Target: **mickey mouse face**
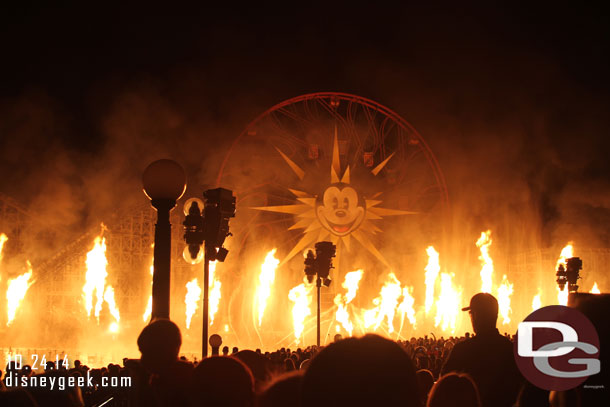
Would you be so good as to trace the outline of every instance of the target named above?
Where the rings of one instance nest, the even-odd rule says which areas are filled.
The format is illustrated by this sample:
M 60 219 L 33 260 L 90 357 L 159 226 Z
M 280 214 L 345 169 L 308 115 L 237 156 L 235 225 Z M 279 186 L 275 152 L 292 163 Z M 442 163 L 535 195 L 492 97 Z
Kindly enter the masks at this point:
M 322 225 L 332 233 L 338 236 L 345 236 L 358 228 L 364 219 L 365 209 L 360 203 L 360 200 L 355 189 L 345 184 L 339 183 L 331 186 L 325 190 L 322 201 L 318 203 L 316 210 L 317 217 Z

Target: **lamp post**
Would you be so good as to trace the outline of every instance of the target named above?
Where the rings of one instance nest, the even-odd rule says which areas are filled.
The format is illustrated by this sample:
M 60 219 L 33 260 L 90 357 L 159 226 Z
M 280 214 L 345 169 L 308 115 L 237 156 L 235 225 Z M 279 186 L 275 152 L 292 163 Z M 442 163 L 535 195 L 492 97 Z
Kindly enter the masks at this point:
M 155 226 L 152 299 L 152 305 L 151 320 L 158 318 L 170 318 L 170 278 L 171 256 L 171 235 L 170 212 L 176 205 L 176 201 L 184 194 L 186 187 L 186 176 L 182 167 L 173 160 L 161 159 L 150 164 L 145 170 L 142 177 L 144 192 L 157 212 L 157 222 Z
M 331 242 L 319 242 L 315 244 L 316 255 L 312 250 L 308 251 L 304 262 L 305 266 L 304 272 L 310 285 L 316 278 L 317 296 L 317 346 L 320 347 L 321 315 L 321 301 L 320 297 L 322 285 L 329 287 L 331 283 L 331 280 L 329 276 L 331 268 L 334 268 L 332 264 L 332 258 L 336 256 L 336 246 Z

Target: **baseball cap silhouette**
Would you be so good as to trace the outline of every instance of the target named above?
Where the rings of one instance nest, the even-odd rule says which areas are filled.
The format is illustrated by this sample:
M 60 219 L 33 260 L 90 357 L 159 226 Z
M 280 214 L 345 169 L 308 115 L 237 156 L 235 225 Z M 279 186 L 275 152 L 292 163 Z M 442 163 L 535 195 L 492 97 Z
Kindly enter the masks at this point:
M 462 311 L 471 311 L 477 313 L 493 313 L 497 314 L 498 310 L 498 303 L 495 297 L 488 293 L 477 293 L 471 298 L 469 306 L 462 308 Z

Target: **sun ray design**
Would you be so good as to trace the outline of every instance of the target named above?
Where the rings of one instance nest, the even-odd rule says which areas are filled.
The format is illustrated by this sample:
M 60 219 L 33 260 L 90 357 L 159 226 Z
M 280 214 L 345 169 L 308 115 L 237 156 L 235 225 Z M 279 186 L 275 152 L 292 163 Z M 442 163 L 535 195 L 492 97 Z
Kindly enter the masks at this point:
M 351 184 L 352 176 L 349 164 L 342 173 L 339 145 L 336 125 L 332 149 L 332 160 L 330 168 L 330 184 L 322 194 L 318 195 L 294 189 L 288 189 L 295 198 L 295 203 L 291 205 L 265 206 L 251 208 L 257 210 L 294 215 L 294 224 L 287 230 L 302 230 L 303 234 L 299 240 L 279 264 L 282 265 L 299 253 L 317 241 L 329 240 L 336 244 L 341 243 L 348 252 L 353 246 L 352 237 L 387 267 L 391 266 L 369 237 L 382 232 L 379 226 L 373 223 L 389 216 L 397 216 L 418 214 L 415 212 L 378 207 L 383 202 L 380 198 L 382 193 L 378 192 L 368 197 L 361 196 Z M 277 151 L 299 179 L 303 180 L 306 174 L 302 168 L 276 147 Z M 375 177 L 381 172 L 395 154 L 395 151 L 370 171 Z

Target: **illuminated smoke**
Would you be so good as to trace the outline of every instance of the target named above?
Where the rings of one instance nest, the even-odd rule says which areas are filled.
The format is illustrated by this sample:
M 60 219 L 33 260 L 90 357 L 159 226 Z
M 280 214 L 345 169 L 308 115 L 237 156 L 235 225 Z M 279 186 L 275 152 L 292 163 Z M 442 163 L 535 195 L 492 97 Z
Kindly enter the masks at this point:
M 439 257 L 439 253 L 435 250 L 433 246 L 429 246 L 426 250 L 428 257 L 428 263 L 425 269 L 425 312 L 427 315 L 430 311 L 434 302 L 434 290 L 436 281 L 440 270 Z
M 352 336 L 353 330 L 353 326 L 346 306 L 355 298 L 358 288 L 358 286 L 363 274 L 363 270 L 359 270 L 346 273 L 345 280 L 342 284 L 342 287 L 348 291 L 345 295 L 337 294 L 334 301 L 337 306 L 336 321 L 340 323 L 350 336 Z M 339 325 L 336 325 L 337 329 L 339 329 Z
M 461 297 L 461 291 L 456 288 L 453 283 L 453 273 L 441 273 L 441 283 L 440 293 L 436 305 L 435 327 L 441 327 L 442 330 L 446 332 L 454 333 L 456 327 L 458 315 L 460 311 Z
M 29 288 L 35 281 L 29 281 L 33 273 L 31 263 L 27 260 L 27 267 L 28 271 L 21 275 L 13 279 L 9 279 L 7 285 L 7 290 L 6 294 L 7 298 L 7 316 L 8 314 L 7 326 L 11 324 L 15 317 L 16 313 L 26 294 Z
M 143 315 L 143 321 L 146 322 L 150 319 L 152 312 L 152 278 L 154 274 L 154 255 L 151 260 L 150 268 L 151 282 L 151 293 L 149 296 L 147 306 Z M 154 250 L 154 242 L 151 246 Z
M 216 274 L 216 268 L 218 261 L 214 261 L 209 263 L 209 315 L 210 325 L 214 324 L 214 319 L 216 314 L 218 310 L 221 297 L 221 283 Z
M 365 310 L 363 316 L 365 328 L 369 328 L 374 325 L 373 330 L 377 329 L 385 319 L 388 325 L 388 333 L 394 333 L 394 327 L 393 320 L 395 315 L 395 311 L 398 305 L 398 301 L 402 293 L 401 284 L 393 272 L 388 275 L 388 279 L 381 289 L 379 297 L 373 300 L 374 308 L 369 310 Z
M 562 250 L 560 256 L 557 261 L 556 269 L 559 269 L 560 265 L 563 265 L 565 271 L 567 268 L 567 259 L 572 258 L 573 256 L 573 246 L 570 241 Z M 557 298 L 558 304 L 561 305 L 567 306 L 568 302 L 569 292 L 569 288 L 567 283 L 566 283 L 563 290 L 560 290 L 558 286 L 557 289 L 558 293 Z
M 190 328 L 191 320 L 196 310 L 197 310 L 199 301 L 201 297 L 201 288 L 199 287 L 197 278 L 195 278 L 186 284 L 187 292 L 185 297 L 186 311 L 186 326 L 188 330 Z
M 312 292 L 313 285 L 305 282 L 289 290 L 288 298 L 295 303 L 292 310 L 293 324 L 293 330 L 296 343 L 299 344 L 304 328 L 304 324 L 305 320 L 311 313 L 310 305 L 312 301 L 311 290 Z
M 276 257 L 275 259 L 276 248 L 275 248 L 268 252 L 262 265 L 259 277 L 259 283 L 254 298 L 254 309 L 258 311 L 258 325 L 261 326 L 268 299 L 271 295 L 271 291 L 275 278 L 276 270 L 280 262 Z
M 590 289 L 590 293 L 597 294 L 601 294 L 601 292 L 599 288 L 598 287 L 597 282 L 594 282 L 594 284 L 591 290 Z
M 492 243 L 491 236 L 491 231 L 487 230 L 489 231 L 482 232 L 480 237 L 475 244 L 480 248 L 481 255 L 479 256 L 482 266 L 480 273 L 482 284 L 481 288 L 481 292 L 487 293 L 491 293 L 492 289 L 493 261 L 489 254 L 489 247 Z
M 510 298 L 513 292 L 513 284 L 509 283 L 507 279 L 506 275 L 503 275 L 503 280 L 497 291 L 499 311 L 500 316 L 503 317 L 502 324 L 509 324 L 511 320 L 509 315 L 513 312 L 510 305 L 512 303 Z
M 536 295 L 535 295 L 532 301 L 532 311 L 534 311 L 542 307 L 541 299 L 541 294 L 539 293 Z

